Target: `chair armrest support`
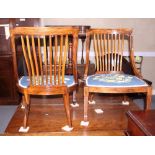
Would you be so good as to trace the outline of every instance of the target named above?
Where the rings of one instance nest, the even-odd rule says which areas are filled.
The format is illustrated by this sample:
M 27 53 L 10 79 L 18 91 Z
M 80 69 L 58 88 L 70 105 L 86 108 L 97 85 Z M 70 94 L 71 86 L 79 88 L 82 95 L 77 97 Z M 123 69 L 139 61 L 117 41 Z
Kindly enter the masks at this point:
M 134 52 L 133 47 L 130 52 L 130 57 L 131 65 L 134 75 L 142 79 L 143 79 L 142 75 L 141 74 L 136 67 L 135 62 L 134 56 Z
M 152 82 L 146 79 L 143 79 L 148 85 L 152 86 Z

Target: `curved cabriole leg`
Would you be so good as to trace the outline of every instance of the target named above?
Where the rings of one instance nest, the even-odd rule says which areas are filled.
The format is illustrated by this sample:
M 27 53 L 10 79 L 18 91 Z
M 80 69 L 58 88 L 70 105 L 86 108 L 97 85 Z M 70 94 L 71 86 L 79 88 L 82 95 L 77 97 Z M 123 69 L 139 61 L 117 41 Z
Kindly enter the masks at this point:
M 146 97 L 145 106 L 145 110 L 150 110 L 151 106 L 152 98 L 152 87 L 150 85 L 147 90 Z

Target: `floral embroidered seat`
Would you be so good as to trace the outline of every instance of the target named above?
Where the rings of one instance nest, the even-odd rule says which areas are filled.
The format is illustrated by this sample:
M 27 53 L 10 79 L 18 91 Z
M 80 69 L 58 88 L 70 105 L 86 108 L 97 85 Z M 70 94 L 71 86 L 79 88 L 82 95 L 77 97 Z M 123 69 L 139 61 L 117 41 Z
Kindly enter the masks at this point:
M 133 87 L 144 86 L 148 86 L 148 84 L 144 81 L 137 77 L 132 75 L 122 74 L 96 74 L 94 75 L 88 76 L 86 80 L 86 86 L 103 87 Z

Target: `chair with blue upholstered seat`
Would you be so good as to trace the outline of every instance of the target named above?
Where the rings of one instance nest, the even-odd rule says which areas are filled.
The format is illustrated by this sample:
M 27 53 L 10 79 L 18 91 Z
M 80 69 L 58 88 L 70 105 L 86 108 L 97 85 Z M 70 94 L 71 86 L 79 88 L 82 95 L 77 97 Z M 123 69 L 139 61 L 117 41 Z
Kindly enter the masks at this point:
M 91 29 L 86 32 L 86 64 L 85 73 L 84 78 L 85 76 L 84 98 L 84 121 L 86 122 L 88 119 L 88 103 L 91 103 L 88 100 L 92 93 L 109 93 L 114 94 L 118 93 L 119 94 L 138 93 L 142 93 L 146 94 L 146 99 L 145 110 L 146 110 L 150 109 L 152 92 L 152 87 L 149 85 L 144 81 L 142 76 L 136 68 L 134 60 L 133 40 L 132 33 L 132 29 L 125 29 L 121 28 L 123 29 Z M 124 73 L 122 68 L 123 64 L 123 55 L 124 51 L 128 51 L 129 53 L 129 62 L 132 68 L 134 75 L 129 75 Z M 88 76 L 87 75 L 88 71 L 88 67 L 90 58 L 89 57 L 90 51 L 94 51 L 95 55 L 96 70 L 96 74 Z
M 25 107 L 25 111 L 23 127 L 25 130 L 27 127 L 28 116 L 29 112 L 30 98 L 31 95 L 59 95 L 59 94 L 63 95 L 64 100 L 64 104 L 66 112 L 68 123 L 69 128 L 72 128 L 72 124 L 71 117 L 69 101 L 69 93 L 74 91 L 73 97 L 77 88 L 77 75 L 76 64 L 77 56 L 78 34 L 79 29 L 68 27 L 63 28 L 61 27 L 17 27 L 11 30 L 11 40 L 13 52 L 14 68 L 16 81 L 19 92 L 23 94 L 23 99 L 22 103 L 23 103 Z M 21 50 L 24 56 L 25 63 L 27 68 L 28 76 L 24 76 L 20 77 L 18 76 L 17 67 L 17 50 Z M 73 51 L 72 62 L 73 75 L 65 75 L 65 70 L 68 62 L 67 57 L 68 59 L 69 41 L 70 41 L 69 37 L 72 38 Z

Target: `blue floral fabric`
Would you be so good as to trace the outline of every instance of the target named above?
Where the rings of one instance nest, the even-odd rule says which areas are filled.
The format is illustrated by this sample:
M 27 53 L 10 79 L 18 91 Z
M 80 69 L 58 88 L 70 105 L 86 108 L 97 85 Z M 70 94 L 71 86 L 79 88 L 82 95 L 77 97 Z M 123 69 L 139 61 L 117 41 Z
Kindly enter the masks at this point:
M 86 84 L 87 86 L 104 87 L 132 87 L 143 86 L 147 86 L 147 84 L 142 80 L 135 76 L 124 74 L 96 74 L 94 75 L 88 76 L 86 80 Z
M 19 85 L 24 88 L 27 88 L 30 84 L 30 80 L 28 76 L 22 76 L 19 80 Z M 65 75 L 64 80 L 65 80 L 64 83 L 69 87 L 75 84 L 74 77 L 71 75 Z M 39 78 L 35 77 L 32 78 L 32 84 L 33 82 L 33 78 L 34 78 L 38 79 L 36 83 L 36 85 L 41 85 L 41 81 L 42 77 L 40 75 Z M 43 80 L 44 79 L 44 85 L 46 85 L 46 81 L 45 80 L 46 80 L 44 76 Z M 48 78 L 48 85 L 50 85 L 50 78 Z M 58 80 L 59 79 L 55 80 L 58 81 Z M 52 79 L 54 78 L 53 76 Z M 52 81 L 54 81 L 53 79 Z

